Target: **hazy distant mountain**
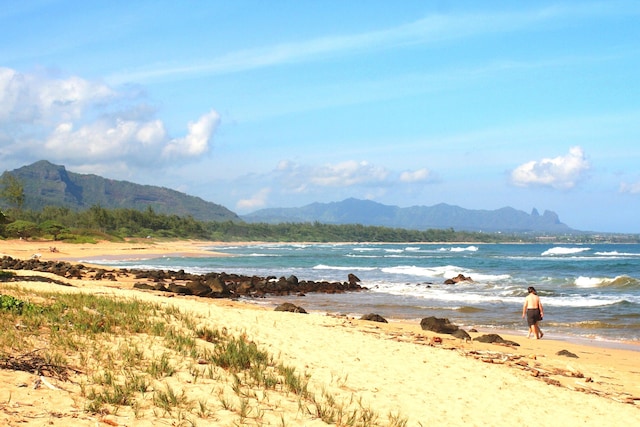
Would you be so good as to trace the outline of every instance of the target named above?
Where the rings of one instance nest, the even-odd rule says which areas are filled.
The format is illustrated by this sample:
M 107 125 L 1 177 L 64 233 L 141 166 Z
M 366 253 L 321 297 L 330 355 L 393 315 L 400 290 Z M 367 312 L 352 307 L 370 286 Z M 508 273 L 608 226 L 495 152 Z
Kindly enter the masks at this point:
M 260 210 L 240 217 L 247 222 L 281 223 L 286 222 L 318 222 L 330 224 L 361 224 L 422 230 L 452 228 L 457 231 L 510 232 L 522 233 L 526 232 L 559 233 L 575 231 L 561 222 L 554 212 L 546 211 L 541 216 L 535 208 L 530 214 L 508 207 L 495 210 L 470 210 L 455 206 L 444 204 L 429 206 L 416 206 L 405 208 L 385 205 L 371 201 L 351 198 L 340 202 L 326 203 L 314 203 L 298 208 L 273 208 Z
M 85 210 L 97 204 L 106 209 L 125 208 L 143 211 L 150 207 L 157 213 L 185 216 L 191 216 L 195 219 L 203 221 L 239 221 L 237 214 L 220 205 L 205 201 L 200 198 L 162 187 L 135 184 L 130 182 L 107 179 L 91 174 L 78 174 L 67 171 L 64 166 L 55 165 L 44 160 L 9 172 L 23 185 L 25 198 L 23 207 L 27 209 L 38 210 L 47 205 L 68 207 L 73 210 Z

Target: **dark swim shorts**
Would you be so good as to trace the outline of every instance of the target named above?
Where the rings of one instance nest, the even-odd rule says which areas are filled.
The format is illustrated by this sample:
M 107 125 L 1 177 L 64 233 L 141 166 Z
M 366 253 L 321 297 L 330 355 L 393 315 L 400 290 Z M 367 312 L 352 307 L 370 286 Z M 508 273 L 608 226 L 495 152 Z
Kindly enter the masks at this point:
M 527 309 L 527 321 L 529 326 L 531 326 L 538 322 L 542 320 L 542 317 L 540 313 L 540 310 L 536 308 L 537 309 Z

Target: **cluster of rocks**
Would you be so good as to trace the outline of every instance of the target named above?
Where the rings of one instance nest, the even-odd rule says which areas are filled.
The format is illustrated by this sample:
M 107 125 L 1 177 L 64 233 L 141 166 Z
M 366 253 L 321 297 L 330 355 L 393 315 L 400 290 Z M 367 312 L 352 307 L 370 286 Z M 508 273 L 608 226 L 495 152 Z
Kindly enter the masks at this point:
M 438 333 L 447 334 L 466 341 L 470 341 L 471 339 L 470 335 L 465 331 L 445 318 L 439 318 L 433 316 L 422 319 L 420 324 L 422 329 Z M 504 339 L 497 334 L 487 334 L 485 335 L 479 336 L 473 339 L 475 341 L 513 346 L 520 346 L 516 342 Z
M 119 277 L 133 275 L 135 279 L 134 288 L 170 292 L 183 295 L 193 295 L 201 297 L 230 298 L 243 296 L 262 297 L 269 295 L 279 296 L 290 295 L 303 295 L 310 292 L 337 293 L 365 290 L 357 276 L 349 274 L 346 282 L 312 281 L 300 280 L 294 275 L 278 278 L 274 276 L 264 277 L 222 273 L 193 274 L 184 271 L 123 269 L 111 270 L 101 268 L 87 267 L 81 264 L 59 261 L 41 261 L 37 259 L 22 260 L 4 256 L 0 261 L 0 268 L 10 270 L 26 270 L 52 273 L 65 278 L 92 280 L 109 280 L 116 281 Z
M 442 283 L 447 284 L 456 284 L 462 282 L 473 282 L 472 278 L 468 276 L 464 276 L 463 274 L 458 274 L 458 275 L 452 278 L 447 279 Z

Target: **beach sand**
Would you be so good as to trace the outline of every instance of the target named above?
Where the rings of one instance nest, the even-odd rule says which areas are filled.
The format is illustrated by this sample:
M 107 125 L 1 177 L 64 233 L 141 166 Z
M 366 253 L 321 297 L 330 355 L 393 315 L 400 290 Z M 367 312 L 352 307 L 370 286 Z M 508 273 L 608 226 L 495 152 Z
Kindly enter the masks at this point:
M 56 292 L 88 292 L 173 306 L 231 334 L 244 337 L 308 378 L 310 390 L 317 395 L 327 395 L 346 408 L 356 407 L 377 414 L 377 421 L 341 425 L 393 425 L 420 426 L 504 426 L 525 425 L 548 426 L 619 426 L 640 425 L 640 352 L 550 339 L 530 340 L 523 335 L 500 335 L 521 345 L 511 346 L 465 341 L 420 330 L 420 325 L 391 321 L 387 324 L 359 320 L 342 316 L 280 312 L 234 301 L 175 296 L 132 289 L 133 278 L 119 278 L 117 282 L 65 279 L 72 287 L 45 283 L 15 282 L 21 289 L 48 290 Z M 183 425 L 216 426 L 253 425 L 320 426 L 328 424 L 301 408 L 300 399 L 290 393 L 272 391 L 257 398 L 266 409 L 255 409 L 246 417 L 239 416 L 238 411 L 217 408 L 205 417 L 198 417 L 194 409 L 190 414 L 133 413 L 128 407 L 107 415 L 84 412 L 78 379 L 67 382 L 48 379 L 53 388 L 32 386 L 39 379 L 33 373 L 1 369 L 0 374 L 0 424 L 12 426 L 36 425 L 71 426 L 117 425 L 122 426 Z M 153 242 L 107 243 L 75 245 L 55 243 L 58 252 L 49 252 L 50 242 L 0 241 L 0 254 L 25 259 L 39 253 L 41 260 L 74 260 L 95 257 L 146 257 L 166 254 L 211 255 L 212 242 Z M 188 390 L 189 398 L 216 406 L 215 391 L 224 387 L 209 380 L 194 381 L 185 371 L 172 376 L 173 388 Z M 577 358 L 557 355 L 562 349 L 575 354 Z M 291 301 L 304 307 L 304 298 Z M 483 334 L 471 332 L 472 338 Z

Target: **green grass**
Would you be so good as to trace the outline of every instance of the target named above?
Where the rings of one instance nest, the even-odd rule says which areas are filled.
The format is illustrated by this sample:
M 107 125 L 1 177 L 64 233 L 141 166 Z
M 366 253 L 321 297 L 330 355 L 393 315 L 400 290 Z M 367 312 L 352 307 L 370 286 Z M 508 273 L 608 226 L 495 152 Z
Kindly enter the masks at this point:
M 308 376 L 276 360 L 243 334 L 236 336 L 228 333 L 226 327 L 214 328 L 206 318 L 183 313 L 173 306 L 80 293 L 25 292 L 16 286 L 4 286 L 0 301 L 0 367 L 31 371 L 36 365 L 43 375 L 56 377 L 64 381 L 73 376 L 87 412 L 99 414 L 118 414 L 126 411 L 138 418 L 151 416 L 169 418 L 183 424 L 196 425 L 197 418 L 210 420 L 217 411 L 229 411 L 237 416 L 238 425 L 286 425 L 286 418 L 276 406 L 274 395 L 300 406 L 298 415 L 340 426 L 406 426 L 406 421 L 397 414 L 389 414 L 388 420 L 381 421 L 377 413 L 352 398 L 341 401 L 324 389 L 318 395 L 311 390 Z M 213 402 L 202 401 L 202 389 L 207 387 L 209 395 L 218 396 Z M 269 423 L 264 419 L 270 416 L 274 417 Z M 346 377 L 338 387 L 344 386 Z

